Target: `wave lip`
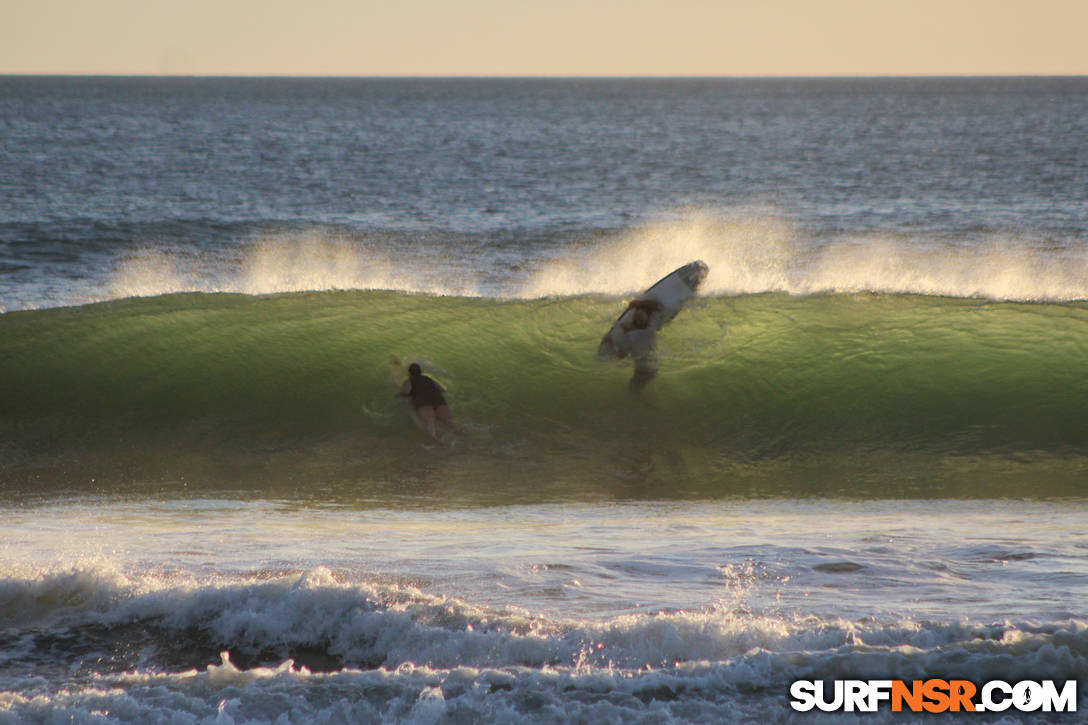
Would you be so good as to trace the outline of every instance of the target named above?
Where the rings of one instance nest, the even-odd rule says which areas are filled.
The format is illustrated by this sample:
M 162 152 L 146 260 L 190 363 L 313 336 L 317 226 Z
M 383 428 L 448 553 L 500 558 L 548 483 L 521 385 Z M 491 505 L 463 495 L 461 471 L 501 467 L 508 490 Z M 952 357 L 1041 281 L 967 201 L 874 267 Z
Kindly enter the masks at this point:
M 32 261 L 20 266 L 11 296 L 0 298 L 0 311 L 78 305 L 94 302 L 189 292 L 261 295 L 330 290 L 378 290 L 505 299 L 533 299 L 587 295 L 623 296 L 640 292 L 669 271 L 693 259 L 705 259 L 712 271 L 702 294 L 719 297 L 773 292 L 795 295 L 872 292 L 1030 302 L 1063 302 L 1088 299 L 1088 247 L 1074 238 L 1060 243 L 1041 233 L 979 230 L 968 238 L 935 232 L 913 234 L 872 231 L 815 233 L 771 207 L 731 209 L 682 209 L 629 229 L 587 230 L 575 238 L 564 232 L 544 239 L 498 241 L 492 236 L 432 231 L 423 236 L 387 230 L 314 225 L 276 231 L 239 229 L 240 240 L 224 240 L 214 251 L 192 243 L 154 243 L 107 258 L 95 257 L 93 267 L 68 275 L 84 281 L 54 280 L 30 272 Z
M 491 265 L 479 265 L 477 255 L 459 259 L 456 246 L 448 252 L 455 258 L 436 267 L 431 252 L 422 248 L 407 252 L 376 242 L 310 232 L 282 238 L 267 238 L 248 244 L 238 260 L 219 260 L 210 268 L 199 260 L 151 250 L 123 260 L 112 274 L 106 299 L 189 291 L 257 294 L 333 290 L 391 290 L 413 293 L 527 299 L 595 294 L 625 295 L 641 291 L 668 271 L 695 259 L 705 260 L 712 271 L 700 293 L 713 297 L 776 292 L 798 295 L 863 292 L 973 298 L 1009 301 L 1056 302 L 1088 299 L 1088 248 L 1043 246 L 1031 239 L 998 234 L 974 243 L 871 233 L 843 236 L 815 244 L 790 224 L 773 215 L 730 216 L 689 211 L 672 220 L 657 222 L 616 233 L 610 239 L 573 245 L 557 260 L 532 255 L 516 266 L 527 271 L 495 277 Z

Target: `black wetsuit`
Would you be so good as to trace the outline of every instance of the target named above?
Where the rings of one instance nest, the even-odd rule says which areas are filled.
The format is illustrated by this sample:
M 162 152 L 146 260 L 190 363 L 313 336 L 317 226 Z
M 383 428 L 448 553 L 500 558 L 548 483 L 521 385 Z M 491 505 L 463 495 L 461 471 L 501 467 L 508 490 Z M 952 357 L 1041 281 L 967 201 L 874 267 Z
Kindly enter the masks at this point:
M 428 376 L 424 375 L 410 377 L 410 390 L 409 395 L 412 407 L 416 409 L 426 406 L 438 407 L 446 404 L 442 391 L 436 382 Z

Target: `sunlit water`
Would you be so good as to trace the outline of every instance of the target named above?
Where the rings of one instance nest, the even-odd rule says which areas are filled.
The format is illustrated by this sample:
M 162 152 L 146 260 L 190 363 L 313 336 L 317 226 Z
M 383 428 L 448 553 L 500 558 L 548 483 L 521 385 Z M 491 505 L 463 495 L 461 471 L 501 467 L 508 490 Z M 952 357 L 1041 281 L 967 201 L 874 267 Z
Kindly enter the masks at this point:
M 790 710 L 786 693 L 795 679 L 1077 679 L 1081 714 L 1088 708 L 1088 335 L 1088 83 L 1084 79 L 582 80 L 113 79 L 0 77 L 0 722 L 586 722 L 842 722 Z M 593 360 L 596 344 L 629 297 L 694 258 L 711 267 L 699 297 L 659 334 L 660 374 L 634 395 L 626 362 Z M 390 357 L 419 360 L 445 384 L 468 440 L 452 449 L 427 444 L 392 397 Z M 1064 721 L 1059 717 L 1005 712 L 970 722 Z M 905 722 L 888 710 L 857 722 Z

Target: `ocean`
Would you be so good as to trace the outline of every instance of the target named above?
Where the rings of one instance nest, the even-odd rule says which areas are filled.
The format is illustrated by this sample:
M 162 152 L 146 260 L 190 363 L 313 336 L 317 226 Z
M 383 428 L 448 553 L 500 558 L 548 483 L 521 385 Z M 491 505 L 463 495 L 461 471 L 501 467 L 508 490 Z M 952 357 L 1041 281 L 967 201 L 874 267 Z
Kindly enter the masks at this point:
M 0 86 L 0 723 L 596 723 L 1081 722 L 1088 705 L 1088 78 L 715 79 L 384 79 L 8 77 Z M 821 712 L 792 706 L 795 681 L 931 680 L 1076 682 L 1075 714 L 1020 707 L 986 713 Z M 634 388 L 630 360 L 597 361 L 597 344 L 630 299 L 672 270 L 696 259 L 710 266 L 700 293 L 657 336 L 658 375 Z M 454 446 L 431 443 L 396 400 L 392 361 L 416 361 L 443 386 L 464 435 Z

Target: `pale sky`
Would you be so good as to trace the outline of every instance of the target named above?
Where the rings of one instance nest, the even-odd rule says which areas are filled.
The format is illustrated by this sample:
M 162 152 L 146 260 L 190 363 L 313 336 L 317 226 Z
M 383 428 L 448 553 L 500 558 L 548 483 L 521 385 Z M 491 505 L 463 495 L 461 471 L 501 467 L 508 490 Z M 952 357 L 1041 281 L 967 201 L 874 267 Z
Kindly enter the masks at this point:
M 0 74 L 129 74 L 347 76 L 685 76 L 1088 75 L 1088 0 L 291 0 L 0 0 Z

